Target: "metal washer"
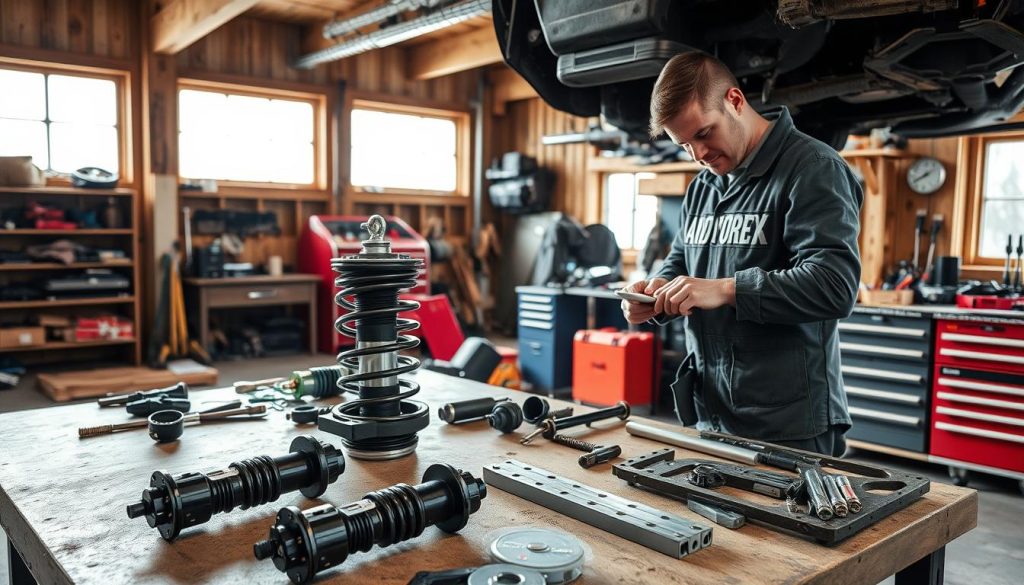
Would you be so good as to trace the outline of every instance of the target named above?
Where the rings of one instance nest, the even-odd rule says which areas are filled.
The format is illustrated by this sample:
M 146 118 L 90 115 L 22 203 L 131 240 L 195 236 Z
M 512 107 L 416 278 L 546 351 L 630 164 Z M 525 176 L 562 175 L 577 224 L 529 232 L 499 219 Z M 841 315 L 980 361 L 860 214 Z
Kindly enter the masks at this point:
M 489 547 L 490 556 L 495 562 L 523 567 L 537 571 L 542 574 L 548 585 L 555 585 L 572 582 L 582 574 L 585 552 L 582 542 L 578 538 L 561 532 L 536 528 L 525 528 L 509 531 L 495 539 Z
M 502 585 L 506 584 L 523 585 L 545 585 L 546 581 L 542 574 L 532 569 L 510 564 L 493 564 L 483 566 L 474 571 L 468 578 L 467 585 Z

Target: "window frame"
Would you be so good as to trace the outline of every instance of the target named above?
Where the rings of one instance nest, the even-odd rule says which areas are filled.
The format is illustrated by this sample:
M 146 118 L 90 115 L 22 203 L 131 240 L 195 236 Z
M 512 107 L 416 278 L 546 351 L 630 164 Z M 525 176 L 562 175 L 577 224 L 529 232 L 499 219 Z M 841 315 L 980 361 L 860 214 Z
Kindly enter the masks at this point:
M 652 177 L 641 178 L 636 175 L 645 174 L 657 175 L 654 171 L 648 170 L 614 170 L 601 173 L 600 181 L 601 187 L 601 223 L 607 227 L 609 205 L 608 186 L 611 175 L 618 174 L 630 174 L 634 176 L 634 196 L 632 214 L 633 212 L 633 227 L 635 228 L 636 220 L 635 216 L 637 208 L 636 204 L 638 197 L 648 195 L 640 192 L 640 180 L 650 180 Z M 635 257 L 641 252 L 642 248 L 631 247 L 620 247 L 625 263 L 635 262 Z M 658 208 L 660 214 L 660 198 L 656 195 L 650 195 L 658 199 Z M 635 242 L 636 235 L 634 232 L 633 239 Z
M 1003 142 L 1024 142 L 1024 130 L 971 137 L 964 137 L 962 147 L 969 149 L 969 159 L 972 163 L 969 168 L 972 176 L 965 187 L 970 190 L 965 207 L 966 221 L 962 224 L 965 229 L 961 244 L 963 263 L 962 269 L 1001 270 L 1006 259 L 980 256 L 980 242 L 984 195 L 985 166 L 988 144 Z
M 346 163 L 346 188 L 362 202 L 388 195 L 394 195 L 400 197 L 434 197 L 445 199 L 456 197 L 468 198 L 471 194 L 471 165 L 472 161 L 470 111 L 449 105 L 433 104 L 425 105 L 400 100 L 393 97 L 376 96 L 368 94 L 352 95 L 343 120 L 345 139 L 342 155 Z M 352 112 L 357 109 L 388 113 L 413 115 L 451 120 L 455 125 L 456 139 L 456 185 L 454 191 L 444 191 L 387 187 L 380 190 L 351 185 L 351 122 Z
M 132 138 L 133 134 L 131 109 L 131 72 L 127 70 L 91 66 L 62 64 L 11 58 L 0 56 L 0 68 L 47 75 L 63 75 L 113 81 L 115 88 L 116 130 L 118 145 L 119 187 L 135 187 L 135 173 Z M 47 177 L 47 185 L 71 185 L 70 175 L 59 174 Z M 49 148 L 50 136 L 48 131 L 47 140 Z
M 175 94 L 175 147 L 180 149 L 179 141 L 181 122 L 180 118 L 181 112 L 177 105 L 181 90 L 192 90 L 271 99 L 279 99 L 309 103 L 313 109 L 313 152 L 314 174 L 313 182 L 307 184 L 227 180 L 217 179 L 218 188 L 256 190 L 325 191 L 329 186 L 328 151 L 328 94 L 324 92 L 304 91 L 271 87 L 260 87 L 230 82 L 202 79 L 191 77 L 182 77 L 177 79 Z M 179 164 L 177 172 L 179 182 L 187 178 L 182 176 Z M 180 150 L 177 154 L 180 158 Z

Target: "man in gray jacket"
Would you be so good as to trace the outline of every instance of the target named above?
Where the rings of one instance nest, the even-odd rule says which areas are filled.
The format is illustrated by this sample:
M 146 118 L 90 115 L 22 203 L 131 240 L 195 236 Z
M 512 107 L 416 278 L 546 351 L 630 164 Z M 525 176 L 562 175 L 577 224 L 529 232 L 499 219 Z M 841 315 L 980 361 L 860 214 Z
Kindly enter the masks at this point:
M 857 238 L 863 190 L 845 162 L 831 147 L 798 131 L 785 107 L 759 114 L 750 107 L 731 72 L 716 58 L 698 51 L 675 56 L 666 64 L 654 88 L 651 103 L 651 135 L 666 133 L 704 167 L 687 189 L 679 231 L 663 266 L 651 279 L 631 284 L 629 290 L 655 296 L 654 305 L 623 300 L 623 312 L 631 324 L 687 316 L 686 339 L 696 376 L 678 376 L 676 383 L 696 378 L 691 390 L 700 429 L 718 430 L 836 456 L 845 452 L 844 434 L 851 424 L 840 369 L 836 320 L 849 315 L 855 303 L 861 273 Z

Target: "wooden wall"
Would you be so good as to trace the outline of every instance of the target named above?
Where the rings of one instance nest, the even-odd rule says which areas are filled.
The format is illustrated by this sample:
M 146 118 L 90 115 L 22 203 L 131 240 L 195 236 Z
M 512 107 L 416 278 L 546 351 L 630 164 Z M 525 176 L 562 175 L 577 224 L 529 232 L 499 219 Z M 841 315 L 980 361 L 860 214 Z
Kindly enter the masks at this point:
M 546 146 L 541 143 L 542 136 L 586 131 L 588 120 L 561 112 L 547 105 L 539 98 L 510 102 L 504 115 L 493 117 L 490 144 L 492 156 L 497 157 L 506 152 L 519 151 L 536 158 L 538 164 L 551 170 L 556 176 L 550 209 L 564 212 L 585 224 L 601 222 L 600 185 L 596 180 L 596 175 L 588 170 L 587 163 L 594 150 L 591 146 L 584 144 Z
M 124 60 L 133 60 L 137 54 L 137 29 L 138 2 L 123 0 L 0 0 L 0 44 L 4 50 L 16 48 L 33 48 Z

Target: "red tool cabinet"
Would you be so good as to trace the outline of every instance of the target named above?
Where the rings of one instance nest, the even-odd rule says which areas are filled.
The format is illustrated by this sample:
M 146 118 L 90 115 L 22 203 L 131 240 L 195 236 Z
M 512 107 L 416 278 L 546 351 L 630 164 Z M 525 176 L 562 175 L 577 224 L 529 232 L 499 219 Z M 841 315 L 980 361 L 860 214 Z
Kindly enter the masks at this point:
M 660 348 L 657 337 L 651 332 L 622 332 L 611 328 L 598 330 L 580 330 L 574 335 L 572 399 L 588 404 L 610 407 L 623 399 L 633 407 L 652 404 L 653 388 L 657 388 L 657 374 L 660 370 Z
M 941 319 L 936 322 L 934 379 L 932 388 L 930 452 L 933 456 L 966 462 L 998 469 L 1024 472 L 1024 325 L 991 321 L 965 321 Z

